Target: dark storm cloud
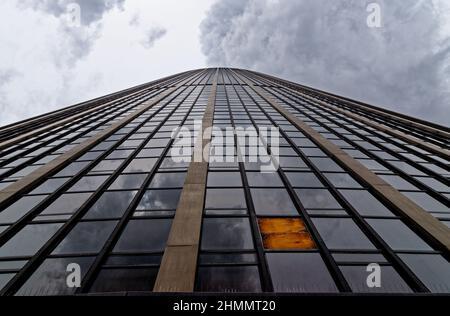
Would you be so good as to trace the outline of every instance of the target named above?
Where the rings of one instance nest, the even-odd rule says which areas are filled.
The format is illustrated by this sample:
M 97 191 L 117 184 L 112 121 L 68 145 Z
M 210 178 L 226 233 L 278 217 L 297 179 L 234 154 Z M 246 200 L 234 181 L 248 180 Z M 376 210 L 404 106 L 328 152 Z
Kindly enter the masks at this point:
M 21 0 L 21 5 L 29 6 L 35 9 L 42 10 L 53 15 L 58 17 L 67 12 L 68 5 L 74 3 L 78 4 L 81 9 L 81 23 L 84 25 L 88 25 L 101 19 L 104 13 L 116 7 L 121 8 L 126 0 Z
M 213 6 L 201 26 L 201 44 L 209 64 L 248 68 L 287 78 L 302 83 L 448 125 L 450 117 L 447 113 L 450 106 L 450 91 L 448 79 L 450 74 L 450 43 L 448 21 L 449 4 L 445 1 L 375 1 L 381 5 L 382 28 L 368 28 L 366 21 L 369 14 L 366 10 L 367 4 L 374 1 L 346 0 L 300 0 L 296 1 L 284 0 L 219 0 Z

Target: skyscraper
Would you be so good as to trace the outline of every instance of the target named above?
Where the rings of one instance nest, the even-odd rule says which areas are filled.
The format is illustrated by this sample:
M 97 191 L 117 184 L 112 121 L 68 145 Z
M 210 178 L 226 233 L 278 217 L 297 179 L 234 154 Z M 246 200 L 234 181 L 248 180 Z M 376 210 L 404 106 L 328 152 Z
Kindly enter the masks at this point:
M 167 292 L 384 293 L 450 293 L 450 129 L 434 124 L 266 75 L 245 70 L 220 68 L 189 71 L 8 126 L 0 128 L 0 295 L 53 295 Z

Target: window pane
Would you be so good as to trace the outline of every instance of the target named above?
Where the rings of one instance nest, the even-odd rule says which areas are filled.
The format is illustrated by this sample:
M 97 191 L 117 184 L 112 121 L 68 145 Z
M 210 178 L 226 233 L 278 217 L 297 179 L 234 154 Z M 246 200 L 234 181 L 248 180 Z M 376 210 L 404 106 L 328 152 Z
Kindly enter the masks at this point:
M 364 190 L 340 190 L 340 192 L 349 203 L 355 208 L 357 212 L 364 216 L 394 216 L 389 210 L 370 193 Z
M 215 250 L 234 249 L 238 250 L 249 249 L 253 249 L 253 240 L 249 220 L 245 218 L 205 218 L 204 220 L 202 234 L 202 250 Z
M 11 239 L 7 243 L 0 247 L 0 257 L 10 257 L 31 256 L 35 254 L 53 235 L 63 224 L 33 224 L 25 227 Z
M 295 189 L 296 192 L 301 202 L 306 209 L 339 209 L 343 208 L 340 205 L 328 190 L 324 189 Z
M 426 193 L 422 192 L 402 192 L 402 193 L 427 211 L 444 212 L 450 212 L 449 208 L 447 207 L 443 204 L 433 198 Z
M 239 172 L 209 172 L 208 175 L 208 179 L 207 183 L 208 187 L 241 187 L 242 183 L 241 176 Z
M 367 221 L 389 246 L 395 250 L 432 250 L 428 245 L 411 230 L 404 224 L 400 220 L 380 219 L 368 219 Z
M 157 173 L 154 177 L 149 187 L 152 188 L 182 188 L 184 185 L 185 180 L 186 176 L 186 173 L 182 172 L 184 173 Z
M 312 293 L 329 292 L 327 293 L 338 292 L 337 288 L 320 255 L 316 253 L 267 253 L 266 255 L 274 287 L 274 291 L 281 293 L 285 292 L 298 293 L 303 293 L 305 292 Z
M 29 194 L 49 194 L 54 192 L 70 179 L 68 178 L 58 178 L 56 179 L 50 179 L 46 181 L 35 189 Z
M 108 178 L 108 176 L 85 176 L 67 191 L 70 192 L 77 192 L 92 191 L 96 191 Z
M 128 165 L 124 171 L 124 173 L 141 173 L 150 172 L 153 168 L 157 160 L 156 158 L 145 158 L 141 159 L 135 159 Z
M 68 265 L 74 263 L 79 265 L 81 269 L 81 277 L 84 277 L 94 260 L 92 257 L 84 257 L 82 258 L 56 258 L 46 259 L 41 265 L 18 291 L 16 295 L 23 296 L 37 296 L 60 295 L 68 295 L 73 294 L 76 289 L 74 288 L 69 288 L 66 281 L 68 274 L 67 269 Z
M 247 177 L 249 185 L 249 186 L 256 187 L 282 187 L 284 186 L 281 179 L 277 173 L 271 173 L 251 172 L 247 172 Z
M 256 266 L 247 266 L 245 267 L 200 267 L 198 271 L 197 284 L 197 288 L 199 292 L 226 292 L 230 293 L 237 292 L 241 292 L 254 293 L 261 292 L 261 287 L 258 269 Z
M 289 181 L 293 187 L 302 187 L 321 188 L 325 186 L 320 182 L 320 181 L 313 173 L 297 172 L 288 172 L 286 174 L 289 180 Z
M 256 213 L 259 215 L 297 215 L 299 214 L 292 201 L 288 193 L 285 189 L 252 189 L 251 192 L 252 198 Z
M 210 209 L 226 209 L 230 208 L 231 209 L 235 208 L 240 209 L 245 209 L 246 207 L 245 197 L 243 189 L 207 189 L 205 208 Z
M 313 221 L 318 231 L 328 248 L 333 249 L 376 249 L 373 245 L 353 221 L 352 219 L 342 218 L 314 218 Z
M 0 223 L 4 224 L 7 223 L 13 223 L 20 219 L 32 209 L 36 206 L 48 196 L 37 196 L 29 197 L 25 196 L 7 208 L 0 212 Z
M 103 221 L 99 222 L 81 222 L 75 226 L 53 252 L 53 254 L 62 254 L 95 253 L 100 252 L 106 241 L 111 234 L 117 223 L 116 221 Z
M 308 231 L 304 222 L 299 218 L 260 218 L 258 221 L 265 249 L 277 250 L 298 249 L 315 249 L 316 247 L 311 235 Z
M 132 174 L 128 175 L 123 175 L 119 176 L 109 188 L 109 190 L 123 190 L 140 189 L 145 180 L 147 176 L 147 174 Z
M 400 257 L 430 290 L 434 293 L 450 293 L 450 266 L 449 262 L 439 255 L 415 254 L 399 254 Z
M 367 265 L 362 266 L 344 266 L 340 268 L 351 288 L 353 292 L 362 293 L 367 293 L 371 292 L 378 293 L 408 293 L 412 292 L 411 290 L 405 282 L 400 276 L 392 267 L 388 266 L 381 266 L 381 281 L 380 283 L 381 287 L 376 287 L 372 288 L 368 287 L 367 283 L 367 279 L 369 274 L 366 269 L 367 269 Z
M 102 293 L 140 291 L 151 292 L 153 288 L 158 272 L 158 268 L 129 268 L 127 269 L 105 269 L 101 270 L 90 291 L 94 293 Z
M 326 178 L 337 188 L 362 188 L 360 184 L 349 175 L 344 173 L 327 173 L 329 174 L 325 174 Z
M 41 214 L 49 215 L 50 214 L 63 214 L 74 213 L 88 200 L 92 193 L 80 193 L 76 194 L 64 194 L 60 196 L 57 200 L 44 210 Z
M 120 192 L 107 192 L 102 195 L 99 199 L 90 209 L 84 218 L 87 219 L 110 218 L 115 218 L 122 217 L 125 212 L 138 191 L 122 191 Z
M 167 210 L 176 209 L 177 207 L 181 192 L 181 190 L 150 190 L 145 192 L 145 193 L 136 210 Z
M 170 219 L 153 219 L 151 220 L 131 220 L 125 229 L 115 247 L 113 252 L 155 252 L 164 251 L 172 222 Z

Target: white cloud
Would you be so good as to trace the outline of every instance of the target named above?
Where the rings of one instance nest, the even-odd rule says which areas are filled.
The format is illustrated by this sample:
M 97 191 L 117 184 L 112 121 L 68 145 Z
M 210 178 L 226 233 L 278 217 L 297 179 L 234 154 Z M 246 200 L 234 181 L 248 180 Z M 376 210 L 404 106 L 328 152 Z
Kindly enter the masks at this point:
M 447 114 L 450 100 L 449 72 L 450 42 L 450 3 L 446 1 L 377 1 L 382 7 L 382 28 L 368 28 L 366 22 L 367 18 L 366 5 L 372 1 L 348 0 L 300 0 L 296 1 L 284 0 L 273 1 L 265 0 L 218 0 L 202 24 L 201 43 L 209 64 L 248 68 L 287 78 L 305 84 L 347 96 L 448 125 L 450 118 Z

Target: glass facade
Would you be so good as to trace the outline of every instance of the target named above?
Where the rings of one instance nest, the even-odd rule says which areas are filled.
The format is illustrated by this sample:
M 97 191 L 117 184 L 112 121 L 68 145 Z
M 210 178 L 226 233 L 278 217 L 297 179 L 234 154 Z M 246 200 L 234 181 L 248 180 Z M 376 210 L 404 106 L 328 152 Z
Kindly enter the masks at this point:
M 368 106 L 353 106 L 351 101 L 265 75 L 242 70 L 222 69 L 203 69 L 180 74 L 24 122 L 16 129 L 9 127 L 0 128 L 0 295 L 59 295 L 152 292 L 167 248 L 172 225 L 180 208 L 186 179 L 195 162 L 195 141 L 183 147 L 178 137 L 184 130 L 197 137 L 198 123 L 208 117 L 208 105 L 212 97 L 212 122 L 215 131 L 254 129 L 256 143 L 244 141 L 234 131 L 223 145 L 212 135 L 204 184 L 198 186 L 204 193 L 201 226 L 185 225 L 186 234 L 197 234 L 199 238 L 193 292 L 355 293 L 450 293 L 450 252 L 426 230 L 396 207 L 391 200 L 400 196 L 435 220 L 442 237 L 450 239 L 450 161 L 447 152 L 450 147 L 449 129 L 419 122 L 410 125 L 405 118 Z M 396 197 L 382 195 L 311 136 L 314 132 L 361 164 L 361 168 L 397 191 Z M 66 282 L 70 263 L 81 267 L 81 287 L 69 287 Z M 369 286 L 370 264 L 380 268 L 380 286 Z M 277 148 L 264 138 L 262 128 L 278 130 Z M 272 105 L 276 103 L 309 128 L 302 128 Z M 272 172 L 261 172 L 261 159 L 277 167 Z M 396 136 L 392 133 L 408 134 L 426 144 Z M 364 118 L 382 126 L 378 128 L 363 123 Z M 225 162 L 218 159 L 223 152 L 229 153 Z M 440 150 L 426 150 L 430 145 Z

